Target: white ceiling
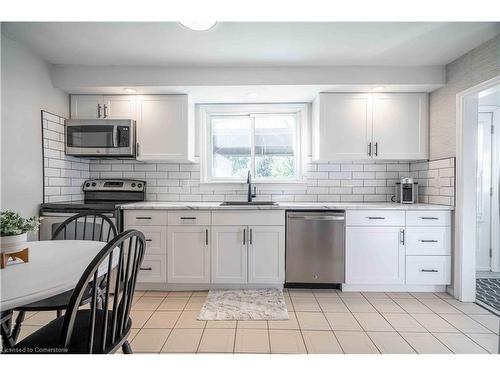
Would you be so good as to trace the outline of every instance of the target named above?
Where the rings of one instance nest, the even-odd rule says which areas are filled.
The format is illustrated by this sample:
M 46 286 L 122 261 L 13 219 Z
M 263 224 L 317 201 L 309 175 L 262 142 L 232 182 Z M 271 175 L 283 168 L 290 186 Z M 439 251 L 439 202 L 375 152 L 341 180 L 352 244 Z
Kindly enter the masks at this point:
M 26 45 L 50 63 L 57 64 L 151 66 L 265 66 L 296 65 L 313 66 L 317 65 L 386 66 L 423 66 L 447 64 L 500 32 L 500 23 L 345 23 L 305 22 L 299 23 L 285 22 L 261 23 L 223 22 L 206 32 L 191 31 L 174 22 L 66 23 L 7 23 L 3 22 L 2 30 L 7 36 Z

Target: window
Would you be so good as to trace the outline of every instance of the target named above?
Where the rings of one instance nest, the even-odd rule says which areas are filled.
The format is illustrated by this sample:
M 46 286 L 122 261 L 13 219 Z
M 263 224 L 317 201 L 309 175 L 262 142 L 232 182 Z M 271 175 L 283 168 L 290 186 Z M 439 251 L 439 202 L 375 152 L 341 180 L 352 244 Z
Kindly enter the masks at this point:
M 202 177 L 207 182 L 244 182 L 249 170 L 255 182 L 295 182 L 301 179 L 300 144 L 299 140 L 302 112 L 295 106 L 291 107 L 271 105 L 259 105 L 256 111 L 251 111 L 251 105 L 225 106 L 207 106 L 203 112 L 205 124 L 205 150 L 202 154 Z

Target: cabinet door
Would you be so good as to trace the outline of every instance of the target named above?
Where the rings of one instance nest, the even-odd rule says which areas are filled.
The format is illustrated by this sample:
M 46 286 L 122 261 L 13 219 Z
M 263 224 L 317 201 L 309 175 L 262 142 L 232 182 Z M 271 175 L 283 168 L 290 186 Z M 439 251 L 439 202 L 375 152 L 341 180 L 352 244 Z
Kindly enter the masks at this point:
M 247 283 L 247 252 L 248 230 L 247 226 L 214 226 L 212 229 L 211 268 L 211 279 L 212 283 Z
M 137 157 L 138 160 L 185 160 L 189 159 L 190 152 L 187 95 L 144 95 L 137 98 L 137 138 L 139 147 Z
M 283 226 L 254 226 L 249 228 L 248 259 L 248 283 L 266 283 L 275 284 L 284 282 L 285 241 L 285 231 Z
M 373 99 L 373 129 L 374 157 L 377 159 L 404 159 L 408 160 L 415 159 L 428 159 L 428 101 L 427 94 L 417 93 L 391 93 L 389 94 L 374 94 Z
M 313 125 L 313 155 L 315 160 L 357 160 L 370 159 L 369 144 L 372 140 L 371 107 L 371 100 L 369 94 L 327 93 L 321 93 L 314 104 L 315 108 L 316 118 Z
M 132 95 L 119 95 L 113 96 L 106 95 L 104 98 L 104 102 L 103 117 L 109 119 L 135 119 L 136 115 L 136 96 Z
M 210 283 L 210 257 L 209 234 L 209 227 L 193 226 L 168 226 L 168 270 L 167 274 L 169 283 Z
M 70 115 L 71 119 L 92 119 L 103 118 L 103 96 L 99 95 L 71 95 L 71 113 Z
M 405 280 L 405 252 L 403 227 L 347 227 L 346 232 L 346 284 L 404 284 Z

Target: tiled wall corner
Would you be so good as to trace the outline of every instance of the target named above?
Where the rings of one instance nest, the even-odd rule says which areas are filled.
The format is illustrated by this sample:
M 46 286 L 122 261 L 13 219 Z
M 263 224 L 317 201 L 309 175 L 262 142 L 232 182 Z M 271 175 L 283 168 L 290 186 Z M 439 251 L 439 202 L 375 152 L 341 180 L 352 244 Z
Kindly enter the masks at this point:
M 42 110 L 42 125 L 44 182 L 44 202 L 53 202 L 77 200 L 83 199 L 81 188 L 83 181 L 89 178 L 89 159 L 77 158 L 65 155 L 65 146 L 64 142 L 65 126 L 66 119 Z
M 414 178 L 419 184 L 419 202 L 424 203 L 450 205 L 455 206 L 455 157 L 447 158 L 421 162 L 414 162 L 410 163 L 410 176 Z

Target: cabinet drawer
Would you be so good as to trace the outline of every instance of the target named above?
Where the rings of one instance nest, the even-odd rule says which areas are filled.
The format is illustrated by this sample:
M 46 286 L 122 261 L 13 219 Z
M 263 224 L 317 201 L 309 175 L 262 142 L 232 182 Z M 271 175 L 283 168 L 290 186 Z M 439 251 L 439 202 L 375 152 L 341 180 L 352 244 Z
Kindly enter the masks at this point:
M 169 225 L 210 225 L 211 217 L 210 212 L 208 211 L 186 210 L 188 211 L 168 211 L 168 221 Z
M 145 255 L 144 259 L 141 266 L 138 276 L 137 282 L 142 283 L 163 283 L 167 282 L 167 266 L 166 255 Z
M 351 226 L 405 226 L 405 215 L 404 211 L 384 210 L 348 210 L 346 213 L 346 225 Z
M 167 226 L 167 211 L 159 210 L 125 210 L 124 215 L 124 226 L 131 227 L 131 226 L 135 227 L 136 226 L 146 225 Z
M 451 248 L 450 244 L 451 240 L 451 227 L 408 227 L 406 230 L 406 255 L 451 255 Z
M 271 209 L 269 210 L 262 210 L 254 211 L 246 210 L 244 211 L 240 210 L 212 211 L 212 225 L 230 225 L 235 226 L 246 225 L 250 226 L 257 225 L 268 225 L 285 226 L 285 210 L 277 210 Z
M 144 234 L 146 241 L 146 255 L 153 254 L 167 254 L 167 231 L 166 227 L 154 226 L 136 226 L 132 227 L 125 227 L 125 230 L 131 229 L 135 229 L 142 232 Z
M 451 211 L 441 211 L 427 210 L 429 211 L 421 210 L 415 211 L 406 211 L 406 226 L 451 226 Z
M 451 274 L 450 270 L 451 266 L 451 256 L 406 256 L 406 284 L 419 285 L 445 285 L 450 284 Z

